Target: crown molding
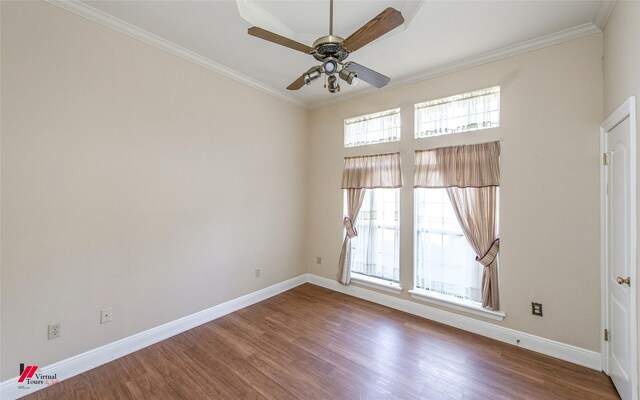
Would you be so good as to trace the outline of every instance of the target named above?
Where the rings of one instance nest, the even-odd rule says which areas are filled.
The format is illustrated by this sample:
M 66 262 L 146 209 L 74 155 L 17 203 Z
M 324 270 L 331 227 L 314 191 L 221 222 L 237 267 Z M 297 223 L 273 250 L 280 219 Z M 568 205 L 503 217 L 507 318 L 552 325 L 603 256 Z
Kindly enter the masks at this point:
M 417 74 L 394 80 L 383 89 L 370 88 L 336 98 L 314 102 L 307 107 L 313 110 L 341 103 L 384 91 L 413 84 L 447 74 L 489 63 L 532 51 L 602 32 L 600 28 L 590 21 L 589 23 L 584 24 L 517 44 L 488 52 L 484 54 L 470 57 L 454 62 L 430 68 Z
M 601 32 L 615 5 L 615 1 L 604 1 L 601 5 L 594 22 L 591 22 L 514 45 L 488 52 L 481 55 L 469 57 L 458 61 L 437 66 L 409 76 L 394 80 L 382 90 L 371 87 L 350 94 L 310 103 L 297 99 L 267 85 L 169 41 L 110 15 L 79 1 L 71 0 L 43 0 L 49 3 L 110 28 L 213 71 L 303 109 L 314 110 L 337 104 L 426 80 L 521 54 Z M 417 5 L 414 9 L 408 11 L 413 15 L 420 9 Z M 246 0 L 246 3 L 254 4 L 252 0 Z
M 308 104 L 292 97 L 288 96 L 277 90 L 256 80 L 191 51 L 170 41 L 128 23 L 79 1 L 71 0 L 43 0 L 48 3 L 59 7 L 131 37 L 151 45 L 186 60 L 213 71 L 284 101 L 304 109 L 308 109 Z
M 399 9 L 403 16 L 405 21 L 401 26 L 395 29 L 400 28 L 405 31 L 411 24 L 414 18 L 417 14 L 425 2 L 424 0 L 418 1 L 408 1 L 403 4 Z
M 293 38 L 297 35 L 293 30 L 266 10 L 258 3 L 252 0 L 236 0 L 236 4 L 241 18 L 253 25 L 270 31 L 286 37 Z
M 615 7 L 617 0 L 604 0 L 606 1 L 601 1 L 600 6 L 598 10 L 594 19 L 594 24 L 598 26 L 602 30 L 604 30 L 607 23 Z

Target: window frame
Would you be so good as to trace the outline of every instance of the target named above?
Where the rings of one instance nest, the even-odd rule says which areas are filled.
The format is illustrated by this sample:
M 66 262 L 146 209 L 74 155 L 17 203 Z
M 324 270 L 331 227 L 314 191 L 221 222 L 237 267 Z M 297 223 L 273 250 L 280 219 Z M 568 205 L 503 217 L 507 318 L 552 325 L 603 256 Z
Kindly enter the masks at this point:
M 345 158 L 386 153 L 392 149 L 403 149 L 402 136 L 405 135 L 405 145 L 411 143 L 411 149 L 421 149 L 420 143 L 425 143 L 418 140 L 436 136 L 444 136 L 455 133 L 466 133 L 500 127 L 502 114 L 502 96 L 501 87 L 497 85 L 454 95 L 417 103 L 413 106 L 414 130 L 411 138 L 402 129 L 402 120 L 406 118 L 400 106 L 386 110 L 343 119 L 343 153 Z M 504 312 L 483 308 L 479 302 L 416 287 L 417 259 L 417 218 L 415 198 L 415 189 L 412 188 L 412 211 L 407 211 L 412 214 L 411 228 L 408 228 L 406 217 L 402 217 L 402 208 L 408 206 L 407 199 L 403 200 L 403 196 L 408 195 L 408 187 L 399 188 L 397 237 L 399 242 L 409 234 L 401 230 L 411 229 L 411 235 L 412 239 L 411 286 L 407 291 L 412 299 L 418 302 L 424 302 L 494 320 L 501 321 L 507 316 Z M 445 101 L 454 102 L 472 98 L 476 92 L 483 96 L 489 96 L 497 94 L 497 106 L 488 102 L 489 107 L 479 108 L 483 111 L 478 112 L 473 109 L 474 103 L 470 102 L 470 114 L 473 118 L 476 114 L 482 117 L 474 120 L 467 120 L 475 123 L 483 118 L 492 122 L 483 127 L 481 122 L 469 129 L 464 129 L 457 131 L 450 130 L 441 134 L 419 136 L 418 113 L 423 106 L 432 102 Z M 385 115 L 396 115 L 398 123 L 390 129 L 395 129 L 397 133 L 386 138 L 367 141 L 367 133 L 360 134 L 366 139 L 358 143 L 354 140 L 347 141 L 347 124 L 374 118 L 384 118 Z M 367 287 L 396 294 L 400 294 L 404 291 L 400 285 L 403 276 L 410 272 L 402 264 L 402 247 L 400 243 L 397 255 L 398 275 L 398 282 L 362 274 L 351 270 L 351 281 L 357 286 Z M 437 229 L 429 229 L 431 233 L 454 234 L 458 236 L 458 232 L 445 232 Z M 366 150 L 361 147 L 375 145 L 379 147 L 370 147 Z M 498 222 L 500 200 L 498 198 Z M 343 215 L 345 207 L 343 196 Z M 379 131 L 383 132 L 388 128 L 384 128 Z M 475 286 L 475 280 L 470 285 Z M 462 119 L 467 117 L 462 114 Z

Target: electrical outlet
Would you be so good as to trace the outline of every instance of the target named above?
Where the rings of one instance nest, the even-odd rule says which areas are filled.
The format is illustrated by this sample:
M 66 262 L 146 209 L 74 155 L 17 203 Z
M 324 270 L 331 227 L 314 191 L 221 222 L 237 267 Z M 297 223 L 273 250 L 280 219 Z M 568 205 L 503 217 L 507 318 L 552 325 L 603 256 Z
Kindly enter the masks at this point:
M 532 315 L 538 316 L 542 317 L 543 315 L 542 309 L 542 305 L 543 304 L 539 303 L 532 302 Z
M 101 309 L 101 324 L 104 324 L 112 321 L 112 308 Z
M 60 323 L 56 323 L 54 324 L 48 325 L 48 340 L 54 339 L 60 337 Z
M 255 269 L 255 278 L 260 278 L 261 274 L 261 271 L 259 267 Z
M 316 261 L 318 265 L 321 265 L 322 263 L 322 257 L 318 256 L 317 255 Z

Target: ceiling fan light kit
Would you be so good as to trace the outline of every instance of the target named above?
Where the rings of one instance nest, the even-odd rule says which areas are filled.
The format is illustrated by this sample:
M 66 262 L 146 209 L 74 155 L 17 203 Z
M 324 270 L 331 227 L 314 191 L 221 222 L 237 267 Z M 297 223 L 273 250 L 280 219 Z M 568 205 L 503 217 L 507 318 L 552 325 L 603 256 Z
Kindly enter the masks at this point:
M 323 74 L 327 77 L 325 86 L 331 94 L 341 91 L 337 76 L 350 85 L 355 85 L 360 79 L 378 88 L 385 87 L 389 83 L 390 78 L 354 62 L 342 63 L 351 53 L 371 42 L 402 24 L 404 20 L 400 12 L 392 8 L 386 9 L 345 39 L 341 37 L 333 35 L 333 0 L 330 0 L 330 21 L 329 34 L 316 40 L 311 47 L 263 29 L 258 27 L 252 27 L 248 29 L 248 33 L 253 36 L 311 55 L 323 64 L 311 68 L 287 87 L 288 90 L 297 90 L 319 79 Z
M 335 93 L 340 91 L 340 87 L 337 79 L 335 75 L 329 75 L 327 79 L 327 87 L 329 92 L 331 93 Z
M 337 71 L 338 67 L 338 60 L 330 56 L 329 56 L 324 59 L 323 66 L 323 68 L 324 72 L 328 75 L 332 75 Z
M 312 67 L 310 70 L 303 74 L 304 84 L 308 85 L 312 82 L 321 77 L 322 72 L 322 68 L 320 67 Z
M 347 69 L 347 67 L 342 68 L 342 69 L 339 74 L 340 78 L 347 82 L 350 85 L 356 85 L 358 81 L 358 77 L 357 73 L 354 72 Z

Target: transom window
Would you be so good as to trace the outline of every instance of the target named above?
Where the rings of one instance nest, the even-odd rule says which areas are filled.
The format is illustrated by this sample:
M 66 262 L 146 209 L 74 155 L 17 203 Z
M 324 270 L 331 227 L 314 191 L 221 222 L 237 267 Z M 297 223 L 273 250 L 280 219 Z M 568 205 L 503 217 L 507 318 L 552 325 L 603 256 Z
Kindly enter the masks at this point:
M 362 146 L 364 145 L 400 141 L 400 108 L 396 108 L 391 110 L 365 115 L 344 120 L 344 147 L 350 147 Z
M 432 136 L 485 129 L 499 126 L 500 120 L 500 86 L 489 88 L 420 103 L 415 105 L 415 138 L 422 138 Z

